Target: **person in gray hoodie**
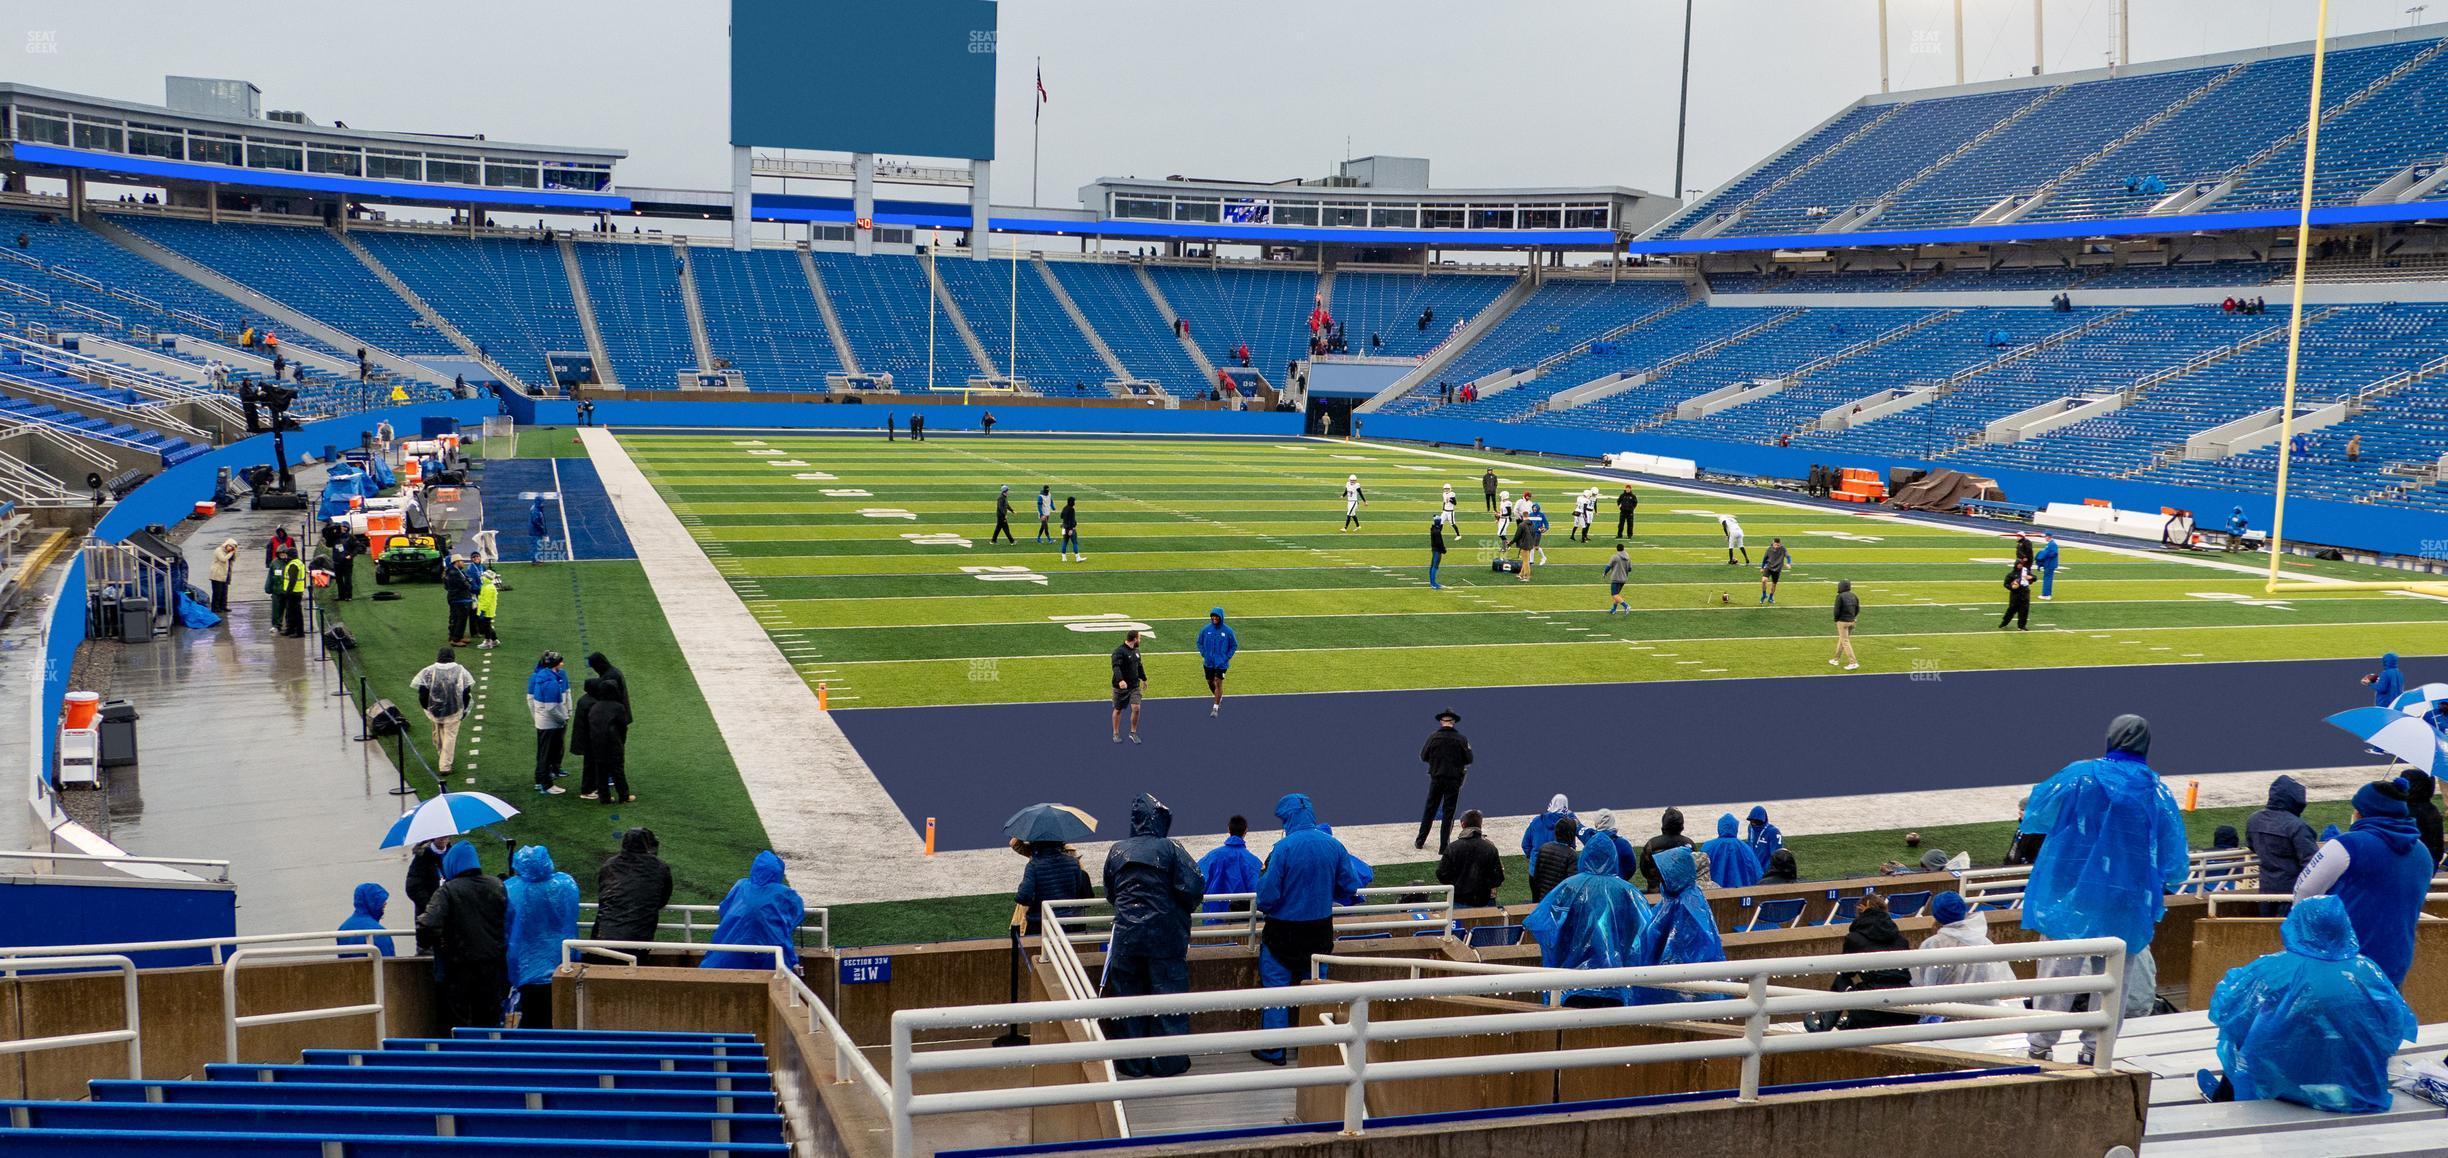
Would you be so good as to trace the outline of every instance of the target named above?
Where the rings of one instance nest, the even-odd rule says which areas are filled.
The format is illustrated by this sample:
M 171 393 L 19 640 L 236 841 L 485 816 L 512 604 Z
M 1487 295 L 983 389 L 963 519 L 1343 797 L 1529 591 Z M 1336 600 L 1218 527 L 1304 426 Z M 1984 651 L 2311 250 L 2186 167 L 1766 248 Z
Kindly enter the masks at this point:
M 2307 804 L 2307 790 L 2291 776 L 2280 775 L 2269 786 L 2266 806 L 2249 817 L 2245 829 L 2245 845 L 2253 854 L 2258 864 L 2260 893 L 2291 894 L 2303 869 L 2319 849 L 2313 831 L 2301 815 Z M 2265 904 L 2265 915 L 2283 916 L 2289 907 L 2284 901 Z

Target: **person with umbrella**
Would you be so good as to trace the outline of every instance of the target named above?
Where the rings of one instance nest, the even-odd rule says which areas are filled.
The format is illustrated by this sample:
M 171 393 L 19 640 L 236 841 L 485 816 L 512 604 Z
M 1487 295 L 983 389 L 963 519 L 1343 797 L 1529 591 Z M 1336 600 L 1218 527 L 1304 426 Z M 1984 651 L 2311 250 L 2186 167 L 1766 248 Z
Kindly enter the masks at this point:
M 421 930 L 432 930 L 436 944 L 435 964 L 442 991 L 443 1011 L 451 1027 L 491 1028 L 500 1026 L 508 986 L 506 924 L 507 900 L 503 882 L 483 871 L 473 844 L 463 841 L 452 844 L 442 857 L 441 873 L 445 879 L 417 920 Z
M 1169 836 L 1171 813 L 1151 794 L 1142 793 L 1133 801 L 1131 836 L 1112 845 L 1103 870 L 1104 889 L 1114 914 L 1101 989 L 1102 996 L 1129 997 L 1186 993 L 1191 915 L 1205 897 L 1206 881 L 1187 851 Z M 1187 1014 L 1124 1017 L 1115 1023 L 1115 1037 L 1138 1038 L 1184 1035 L 1190 1028 Z M 1116 1059 L 1116 1072 L 1123 1078 L 1176 1076 L 1191 1065 L 1187 1056 Z
M 1066 805 L 1040 804 L 1025 808 L 1006 821 L 1005 831 L 1015 851 L 1029 859 L 1014 898 L 1015 907 L 1012 924 L 1021 928 L 1024 936 L 1040 934 L 1043 902 L 1093 897 L 1093 886 L 1070 842 L 1093 835 L 1095 822 L 1088 814 Z

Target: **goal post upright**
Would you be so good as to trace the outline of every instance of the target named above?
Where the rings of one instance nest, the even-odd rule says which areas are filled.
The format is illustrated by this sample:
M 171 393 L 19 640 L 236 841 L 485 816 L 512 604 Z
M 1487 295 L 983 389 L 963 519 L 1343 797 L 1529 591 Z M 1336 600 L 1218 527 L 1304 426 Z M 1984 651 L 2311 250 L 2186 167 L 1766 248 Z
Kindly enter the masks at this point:
M 2319 0 L 2313 49 L 2303 174 L 2299 192 L 2299 209 L 2285 367 L 2272 526 L 2268 547 L 2270 559 L 2266 588 L 2273 593 L 2279 590 L 2285 514 L 2290 476 L 2311 220 L 2323 93 L 2329 0 Z

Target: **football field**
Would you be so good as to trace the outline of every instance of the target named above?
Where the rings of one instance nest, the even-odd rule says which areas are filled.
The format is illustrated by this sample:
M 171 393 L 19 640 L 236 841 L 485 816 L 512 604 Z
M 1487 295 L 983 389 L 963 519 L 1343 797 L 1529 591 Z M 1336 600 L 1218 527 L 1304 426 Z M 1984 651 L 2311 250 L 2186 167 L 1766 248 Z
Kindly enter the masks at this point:
M 2065 546 L 2054 601 L 2035 603 L 2030 632 L 1998 629 L 2012 534 L 1641 482 L 1626 615 L 1608 615 L 1604 576 L 1622 481 L 1541 464 L 1365 443 L 958 436 L 888 443 L 873 437 L 740 433 L 622 433 L 621 442 L 802 677 L 843 710 L 1103 699 L 1110 652 L 1127 626 L 1144 628 L 1150 699 L 1206 695 L 1194 641 L 1210 607 L 1221 607 L 1241 640 L 1228 689 L 1235 694 L 1335 692 L 2056 668 L 2330 658 L 2448 651 L 2448 602 L 2388 592 L 2346 591 L 2263 599 L 2252 557 L 2176 556 L 2150 547 Z M 1529 581 L 1489 571 L 1494 523 L 1481 498 L 1481 471 L 1493 466 L 1507 492 L 1534 492 L 1552 523 Z M 1753 561 L 1779 536 L 1794 557 L 1774 607 L 1759 605 L 1756 567 L 1728 564 L 1718 516 L 1731 514 L 1743 525 Z M 1831 668 L 1831 605 L 1837 580 L 1850 580 L 1865 606 L 1857 636 L 1861 674 Z M 1062 561 L 1053 542 L 1036 542 L 1035 495 L 1076 500 L 1084 561 Z M 1444 483 L 1455 488 L 1460 529 L 1434 590 L 1427 581 L 1428 528 Z M 1568 541 L 1573 493 L 1599 487 L 1598 524 L 1587 545 Z M 1009 485 L 1017 543 L 989 543 L 996 492 Z M 1357 474 L 1367 498 L 1358 530 L 1343 531 L 1345 477 Z M 2330 565 L 2312 573 L 2367 579 L 2376 573 Z

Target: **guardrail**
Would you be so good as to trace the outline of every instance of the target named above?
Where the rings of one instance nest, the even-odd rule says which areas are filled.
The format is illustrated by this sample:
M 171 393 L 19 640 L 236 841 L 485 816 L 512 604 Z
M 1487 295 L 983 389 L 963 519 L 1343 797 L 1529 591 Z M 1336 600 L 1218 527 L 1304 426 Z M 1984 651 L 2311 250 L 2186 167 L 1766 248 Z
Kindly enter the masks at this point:
M 2257 884 L 2258 867 L 2249 850 L 2241 849 L 2198 850 L 2189 854 L 2190 864 L 2186 881 L 2169 895 L 2233 891 L 2249 881 Z M 1959 889 L 1967 903 L 2019 909 L 2032 871 L 2029 865 L 1967 870 L 1959 874 Z
M 581 955 L 596 955 L 610 958 L 628 967 L 638 965 L 637 953 L 677 951 L 691 953 L 736 952 L 766 955 L 773 961 L 773 972 L 795 977 L 792 971 L 784 967 L 784 953 L 781 947 L 770 945 L 717 943 L 685 943 L 602 940 L 572 938 L 563 940 L 561 947 L 561 967 L 577 967 L 573 980 L 576 1029 L 587 1029 L 588 1017 L 585 982 L 585 965 L 575 959 Z M 846 1036 L 840 1036 L 838 1023 L 831 1023 L 839 1041 L 847 1042 Z
M 144 865 L 186 868 L 197 867 L 215 870 L 217 883 L 228 883 L 230 861 L 224 860 L 148 856 L 129 854 L 111 855 L 30 851 L 0 851 L 0 861 L 19 860 L 62 861 L 94 863 L 116 866 L 127 865 Z
M 664 914 L 679 913 L 679 921 L 657 921 L 657 931 L 679 931 L 682 943 L 693 943 L 700 929 L 711 935 L 719 925 L 720 905 L 668 905 L 663 906 Z M 800 947 L 829 952 L 829 909 L 812 908 L 807 910 L 798 929 Z M 580 904 L 581 925 L 590 925 L 599 907 L 594 901 Z M 806 943 L 812 933 L 814 945 Z M 699 916 L 711 918 L 700 922 Z
M 1326 1086 L 1344 1088 L 1344 1135 L 1362 1134 L 1368 1083 L 1725 1058 L 1741 1061 L 1740 1101 L 1757 1100 L 1762 1059 L 1771 1055 L 1964 1039 L 2047 1030 L 2096 1030 L 2095 1072 L 2109 1071 L 2125 981 L 2125 947 L 2113 937 L 2087 940 L 1586 970 L 1540 968 L 1502 974 L 1316 984 L 1301 987 L 906 1010 L 892 1014 L 891 1112 L 895 1158 L 914 1154 L 914 1119 L 928 1115 Z M 918 1032 L 1036 1022 L 1260 1010 L 1294 1003 L 1346 1005 L 1349 1015 L 1340 1023 L 1109 1041 L 915 1049 Z M 1130 1081 L 916 1093 L 915 1077 L 927 1074 L 1097 1062 L 1151 1054 L 1214 1054 L 1339 1046 L 1344 1064 L 1247 1073 L 1195 1074 Z M 1741 1037 L 1555 1050 L 1474 1050 L 1450 1057 L 1372 1063 L 1372 1043 L 1475 1037 L 1697 1020 L 1740 1020 Z M 1520 1011 L 1375 1022 L 1369 1016 L 1372 1002 L 1503 995 L 1531 989 L 1700 986 L 1732 994 L 1664 1004 Z M 2101 973 L 1834 993 L 1815 990 L 1771 993 L 1770 977 L 2064 958 L 2100 960 Z M 1916 1007 L 2080 994 L 2103 995 L 2082 1012 L 2026 1012 L 2008 1006 L 1958 1020 L 1811 1033 L 1770 1032 L 1770 1021 L 1825 1011 Z
M 378 1044 L 387 1034 L 387 1004 L 383 977 L 384 957 L 378 946 L 371 944 L 343 944 L 331 946 L 265 945 L 242 947 L 231 953 L 223 966 L 222 988 L 226 1061 L 240 1063 L 239 1031 L 255 1026 L 371 1015 L 374 1019 L 374 1035 Z M 371 962 L 371 1000 L 366 1003 L 249 1015 L 238 1014 L 237 969 L 250 958 L 294 960 L 327 955 L 338 957 L 363 956 Z
M 343 944 L 344 940 L 362 940 L 373 937 L 415 937 L 414 929 L 397 930 L 388 928 L 245 935 L 223 937 L 63 946 L 0 946 L 0 968 L 6 968 L 17 959 L 48 954 L 129 954 L 186 949 L 210 949 L 212 964 L 225 964 L 228 950 L 254 946 L 330 941 L 332 945 L 314 947 L 327 952 Z
M 126 1043 L 129 1080 L 142 1080 L 141 1020 L 137 973 L 133 961 L 124 954 L 77 954 L 48 956 L 28 956 L 0 959 L 0 977 L 14 978 L 20 971 L 34 969 L 74 969 L 114 967 L 121 972 L 125 1029 L 57 1035 L 0 1042 L 0 1056 L 30 1053 L 54 1049 Z
M 2218 918 L 2221 905 L 2255 904 L 2289 904 L 2298 899 L 2291 894 L 2225 892 L 2209 894 L 2206 898 L 2208 904 L 2206 916 Z M 2448 891 L 2443 891 L 2439 882 L 2435 881 L 2431 891 L 2426 894 L 2423 903 L 2426 908 L 2431 905 L 2448 904 Z M 2418 913 L 2418 921 L 2440 921 L 2448 919 L 2428 912 Z M 2258 916 L 2263 914 L 2256 912 L 2242 915 Z

